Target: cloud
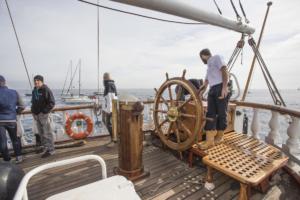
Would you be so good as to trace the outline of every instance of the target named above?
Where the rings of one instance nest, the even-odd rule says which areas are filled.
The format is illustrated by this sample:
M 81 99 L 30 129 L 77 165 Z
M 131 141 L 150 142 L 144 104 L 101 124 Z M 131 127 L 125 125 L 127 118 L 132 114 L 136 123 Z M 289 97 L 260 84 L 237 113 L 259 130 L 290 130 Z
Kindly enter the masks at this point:
M 100 72 L 110 72 L 120 88 L 148 88 L 159 87 L 165 79 L 165 72 L 169 72 L 171 77 L 181 75 L 183 69 L 188 69 L 187 77 L 205 77 L 205 67 L 199 59 L 198 53 L 201 48 L 208 47 L 214 52 L 223 55 L 227 61 L 241 35 L 234 32 L 211 26 L 190 26 L 164 23 L 135 17 L 100 9 Z M 26 1 L 9 1 L 29 69 L 30 75 L 39 73 L 44 75 L 49 85 L 55 88 L 61 88 L 65 78 L 70 60 L 76 62 L 81 58 L 83 63 L 82 74 L 82 80 L 83 88 L 97 88 L 97 45 L 96 8 L 73 0 L 60 1 L 56 0 L 28 0 Z M 300 2 L 291 0 L 285 1 L 275 1 L 272 7 L 262 43 L 261 50 L 276 81 L 279 88 L 300 87 L 298 75 L 300 71 L 297 60 L 300 48 L 299 41 L 300 27 L 297 18 Z M 28 87 L 26 76 L 6 8 L 1 1 L 0 10 L 0 62 L 1 74 L 5 75 L 11 86 L 21 88 Z M 257 30 L 253 37 L 258 38 L 260 27 L 265 13 L 267 1 L 255 0 L 251 1 L 243 1 L 248 17 L 253 25 Z M 244 51 L 243 66 L 239 60 L 233 71 L 238 75 L 241 85 L 244 86 L 249 69 L 253 54 L 247 45 Z M 100 1 L 102 4 L 153 16 L 184 21 L 184 19 L 108 1 Z M 212 1 L 185 0 L 185 2 L 197 7 L 218 13 Z M 256 65 L 255 75 L 251 84 L 251 88 L 266 88 L 260 71 Z M 218 1 L 225 16 L 235 18 L 234 14 L 229 2 Z

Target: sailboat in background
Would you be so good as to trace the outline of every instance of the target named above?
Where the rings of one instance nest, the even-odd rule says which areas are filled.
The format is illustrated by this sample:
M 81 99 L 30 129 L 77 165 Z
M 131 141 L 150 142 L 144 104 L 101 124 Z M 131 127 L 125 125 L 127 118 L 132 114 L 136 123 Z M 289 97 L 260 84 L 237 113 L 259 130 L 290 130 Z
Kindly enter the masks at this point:
M 61 99 L 67 104 L 85 104 L 94 103 L 94 100 L 89 98 L 89 97 L 81 93 L 81 67 L 82 63 L 80 58 L 73 74 L 72 71 L 73 65 L 72 61 L 70 61 L 70 65 L 67 74 L 64 85 L 61 95 Z M 78 88 L 78 93 L 76 96 L 73 92 L 74 87 L 73 85 L 73 81 L 77 71 L 78 70 L 79 77 Z M 64 93 L 65 88 L 65 84 L 66 84 L 69 72 L 70 69 L 70 83 L 67 91 Z

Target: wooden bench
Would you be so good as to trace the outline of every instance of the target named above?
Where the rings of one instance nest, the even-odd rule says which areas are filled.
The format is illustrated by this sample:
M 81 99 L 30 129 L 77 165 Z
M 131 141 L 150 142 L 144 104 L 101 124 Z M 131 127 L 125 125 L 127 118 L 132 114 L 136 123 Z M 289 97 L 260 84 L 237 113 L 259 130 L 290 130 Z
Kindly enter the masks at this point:
M 208 170 L 207 171 L 206 186 L 211 187 L 210 189 L 213 189 L 213 183 L 212 170 L 214 169 L 223 173 L 240 182 L 240 189 L 239 200 L 245 200 L 249 199 L 251 186 L 252 187 L 258 186 L 264 182 L 268 181 L 269 177 L 286 164 L 288 160 L 288 157 L 284 156 L 279 149 L 276 148 L 261 141 L 248 136 L 244 134 L 240 134 L 232 132 L 225 135 L 223 143 L 215 146 L 205 151 L 201 151 L 195 144 L 191 150 L 190 155 L 196 153 L 197 155 L 204 156 L 203 161 L 207 166 Z

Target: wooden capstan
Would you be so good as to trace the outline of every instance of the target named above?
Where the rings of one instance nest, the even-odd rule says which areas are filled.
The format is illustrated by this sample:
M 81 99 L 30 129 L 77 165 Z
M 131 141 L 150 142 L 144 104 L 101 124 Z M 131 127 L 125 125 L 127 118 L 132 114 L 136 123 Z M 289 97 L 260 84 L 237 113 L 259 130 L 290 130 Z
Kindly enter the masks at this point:
M 120 96 L 119 105 L 119 117 L 118 119 L 120 127 L 119 128 L 119 166 L 115 172 L 126 177 L 130 180 L 134 181 L 149 175 L 149 172 L 144 171 L 142 156 L 143 150 L 143 132 L 142 134 L 143 117 L 142 112 L 144 108 L 143 104 L 136 98 L 130 95 L 121 97 Z

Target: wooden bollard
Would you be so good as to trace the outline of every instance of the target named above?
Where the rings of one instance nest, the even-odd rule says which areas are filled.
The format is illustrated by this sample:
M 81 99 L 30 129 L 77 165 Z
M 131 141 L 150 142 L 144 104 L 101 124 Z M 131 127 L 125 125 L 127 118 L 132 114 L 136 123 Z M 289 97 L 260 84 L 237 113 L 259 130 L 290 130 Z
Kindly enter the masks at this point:
M 113 99 L 115 100 L 112 100 L 112 140 L 115 142 L 117 142 L 118 130 L 118 106 L 117 108 L 118 104 L 118 100 L 117 99 Z
M 130 181 L 135 181 L 149 175 L 149 172 L 144 171 L 143 161 L 142 157 L 143 149 L 143 134 L 142 130 L 143 120 L 143 116 L 142 112 L 144 107 L 143 105 L 136 97 L 127 95 L 125 96 L 121 96 L 119 100 L 119 107 L 118 116 L 120 128 L 119 131 L 119 146 L 118 144 L 119 152 L 119 166 L 115 172 L 120 175 L 127 177 Z

